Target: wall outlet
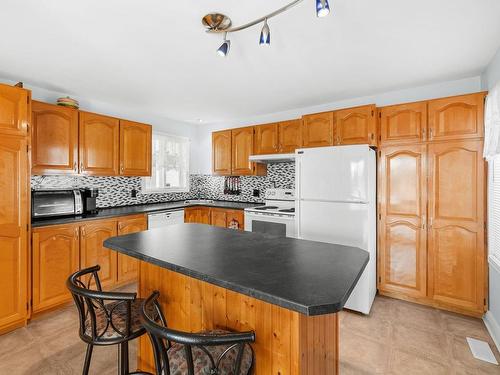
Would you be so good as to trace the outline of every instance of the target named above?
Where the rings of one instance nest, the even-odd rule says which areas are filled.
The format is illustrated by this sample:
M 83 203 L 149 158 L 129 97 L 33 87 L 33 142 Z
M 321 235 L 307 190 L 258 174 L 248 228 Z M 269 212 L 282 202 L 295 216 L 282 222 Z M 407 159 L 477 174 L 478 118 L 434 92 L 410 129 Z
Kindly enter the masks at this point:
M 131 196 L 132 198 L 136 198 L 138 193 L 138 190 L 134 189 L 132 189 L 131 192 Z
M 258 189 L 253 189 L 253 197 L 260 197 L 260 190 Z

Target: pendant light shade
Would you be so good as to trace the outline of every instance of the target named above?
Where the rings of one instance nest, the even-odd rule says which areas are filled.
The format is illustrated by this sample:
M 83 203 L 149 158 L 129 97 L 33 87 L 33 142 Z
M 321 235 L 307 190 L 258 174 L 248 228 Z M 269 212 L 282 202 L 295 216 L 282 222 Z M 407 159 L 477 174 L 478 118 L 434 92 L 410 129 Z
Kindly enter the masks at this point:
M 329 5 L 328 0 L 316 0 L 316 9 L 317 17 L 323 17 L 327 16 L 330 12 L 330 8 Z
M 264 24 L 260 34 L 259 45 L 265 45 L 269 46 L 270 44 L 270 30 L 267 21 L 267 19 L 265 19 L 264 22 Z
M 227 37 L 227 33 L 224 33 L 224 39 L 222 44 L 217 51 L 218 54 L 223 57 L 227 56 L 230 50 L 230 40 L 227 40 L 226 35 Z

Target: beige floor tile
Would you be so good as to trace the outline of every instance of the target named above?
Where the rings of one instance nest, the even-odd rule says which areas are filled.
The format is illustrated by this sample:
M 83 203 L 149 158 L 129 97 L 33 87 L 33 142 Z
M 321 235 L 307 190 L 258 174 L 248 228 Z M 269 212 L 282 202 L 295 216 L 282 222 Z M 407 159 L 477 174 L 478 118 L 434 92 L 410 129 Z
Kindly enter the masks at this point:
M 398 323 L 405 323 L 423 329 L 431 331 L 439 331 L 443 328 L 440 313 L 436 309 L 411 303 L 402 301 L 393 302 L 394 306 L 394 321 Z
M 481 371 L 493 374 L 500 374 L 500 366 L 491 364 L 474 358 L 471 352 L 467 342 L 464 337 L 453 337 L 451 344 L 452 346 L 452 356 L 455 361 L 457 367 L 464 367 L 471 371 L 473 370 L 477 372 Z M 497 354 L 497 362 L 498 360 L 500 363 L 500 359 Z
M 351 312 L 347 312 L 344 317 L 341 323 L 341 329 L 346 328 L 351 332 L 355 333 L 382 343 L 384 343 L 391 337 L 391 326 L 389 321 L 381 319 L 378 317 L 366 316 L 362 314 Z
M 448 332 L 452 333 L 457 336 L 466 337 L 472 337 L 485 340 L 492 342 L 490 337 L 484 324 L 481 320 L 456 314 L 449 312 L 440 312 L 444 325 L 444 329 Z
M 394 349 L 391 354 L 390 363 L 390 375 L 422 375 L 426 374 L 439 375 L 448 375 L 453 371 L 449 364 L 443 364 L 421 355 L 419 355 L 414 352 L 409 352 L 398 349 Z
M 343 367 L 349 371 L 357 371 L 361 374 L 385 374 L 387 371 L 389 357 L 389 353 L 386 347 L 378 342 L 350 332 L 341 331 L 340 344 L 340 360 Z

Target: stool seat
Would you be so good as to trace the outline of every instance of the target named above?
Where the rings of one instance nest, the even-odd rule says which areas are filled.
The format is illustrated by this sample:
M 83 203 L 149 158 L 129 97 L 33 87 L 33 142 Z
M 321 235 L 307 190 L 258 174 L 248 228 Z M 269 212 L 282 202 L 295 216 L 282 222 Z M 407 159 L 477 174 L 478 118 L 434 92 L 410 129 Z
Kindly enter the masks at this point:
M 218 345 L 214 346 L 206 346 L 204 347 L 210 354 L 214 358 L 222 358 L 218 368 L 218 374 L 233 374 L 234 364 L 237 360 L 238 352 L 238 348 L 230 345 Z M 172 346 L 167 350 L 171 374 L 188 374 L 188 362 L 186 358 L 186 351 L 183 345 L 172 341 Z M 193 346 L 192 351 L 194 374 L 199 375 L 211 374 L 213 367 L 209 356 L 199 347 Z M 253 353 L 250 345 L 246 344 L 245 345 L 241 362 L 240 373 L 234 375 L 239 375 L 248 374 L 253 362 Z M 230 334 L 230 331 L 222 330 L 211 330 L 198 333 L 209 336 L 217 336 Z M 231 348 L 223 357 L 222 354 L 229 348 Z

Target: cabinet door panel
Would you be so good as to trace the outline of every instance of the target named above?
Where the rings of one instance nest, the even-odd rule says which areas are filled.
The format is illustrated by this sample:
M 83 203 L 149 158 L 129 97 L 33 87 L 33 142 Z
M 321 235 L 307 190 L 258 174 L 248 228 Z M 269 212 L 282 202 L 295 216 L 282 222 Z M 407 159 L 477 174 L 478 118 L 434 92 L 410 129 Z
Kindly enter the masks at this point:
M 115 284 L 117 277 L 117 257 L 115 252 L 104 247 L 103 243 L 106 239 L 117 235 L 117 222 L 114 220 L 107 220 L 105 221 L 90 222 L 81 226 L 80 231 L 80 253 L 81 259 L 80 263 L 82 269 L 96 265 L 100 265 L 99 275 L 103 288 L 112 288 Z
M 302 147 L 302 120 L 298 119 L 296 120 L 292 120 L 279 123 L 279 151 L 282 153 L 294 153 L 296 149 Z
M 114 176 L 119 175 L 119 120 L 114 118 L 104 116 L 85 112 L 80 112 L 79 132 L 80 168 L 80 172 L 87 175 L 110 176 Z
M 435 301 L 474 312 L 484 312 L 485 268 L 484 225 L 484 162 L 482 158 L 482 141 L 458 141 L 447 143 L 438 143 L 429 145 L 430 176 L 429 187 L 430 230 L 429 235 L 429 268 L 430 292 Z
M 419 142 L 426 140 L 427 126 L 427 102 L 420 102 L 414 103 L 398 105 L 381 108 L 380 113 L 381 124 L 380 128 L 381 144 L 393 144 Z
M 304 147 L 315 147 L 330 146 L 334 144 L 334 116 L 333 112 L 324 112 L 326 113 L 313 114 L 304 116 L 303 119 L 302 135 Z
M 33 101 L 32 108 L 32 174 L 78 174 L 78 111 L 69 108 Z
M 484 133 L 483 129 L 484 107 L 484 93 L 472 94 L 440 99 L 429 101 L 429 139 L 433 141 L 444 140 L 452 140 L 483 137 Z
M 211 211 L 209 207 L 190 207 L 185 209 L 185 217 L 184 219 L 185 223 L 211 224 Z
M 427 292 L 426 281 L 427 277 L 426 232 L 426 146 L 417 145 L 385 148 L 381 150 L 379 175 L 380 225 L 379 267 L 380 279 L 380 289 L 384 291 L 400 292 L 412 297 L 425 297 Z
M 0 283 L 0 331 L 6 330 L 11 326 L 25 322 L 27 318 L 27 278 L 28 256 L 27 231 L 29 210 L 28 203 L 28 178 L 27 142 L 25 138 L 19 138 L 6 135 L 0 135 L 0 180 L 1 184 L 0 205 Z
M 139 263 L 137 259 L 131 257 L 117 252 L 117 283 L 120 284 L 136 281 L 138 276 L 138 267 Z M 139 232 L 147 230 L 147 220 L 145 216 L 141 215 L 142 216 L 126 217 L 118 220 L 118 235 L 122 235 Z
M 279 138 L 278 140 L 279 126 L 278 122 L 273 124 L 268 124 L 256 126 L 254 127 L 255 131 L 255 154 L 272 154 L 278 152 Z
M 231 130 L 225 130 L 227 131 L 212 132 L 212 168 L 213 174 L 218 175 L 231 175 L 231 157 L 232 159 L 231 146 L 232 141 L 231 138 Z
M 231 229 L 245 230 L 244 229 L 244 212 L 241 210 L 227 210 L 227 227 Z
M 152 139 L 152 129 L 150 125 L 142 124 L 124 120 L 120 120 L 120 175 L 129 176 L 151 176 L 151 165 L 152 153 L 151 149 Z
M 29 110 L 30 92 L 23 89 L 2 84 L 0 84 L 0 134 L 20 135 L 23 136 L 27 134 L 28 123 L 29 119 Z
M 336 111 L 335 114 L 335 143 L 340 145 L 359 144 L 364 144 L 377 145 L 377 134 L 375 114 L 376 107 L 372 104 L 367 106 L 358 107 Z
M 67 225 L 65 226 L 57 226 L 45 228 L 36 228 L 33 232 L 33 258 L 32 262 L 33 266 L 33 312 L 39 312 L 65 303 L 71 301 L 71 295 L 66 286 L 66 280 L 71 274 L 79 269 L 79 229 L 77 225 Z
M 249 157 L 252 153 L 253 149 L 254 135 L 254 131 L 253 127 L 244 127 L 246 128 L 232 129 L 232 166 L 231 171 L 233 175 L 251 175 L 254 173 L 253 164 L 249 161 Z
M 227 214 L 226 210 L 220 209 L 211 209 L 211 225 L 226 228 L 227 226 Z

